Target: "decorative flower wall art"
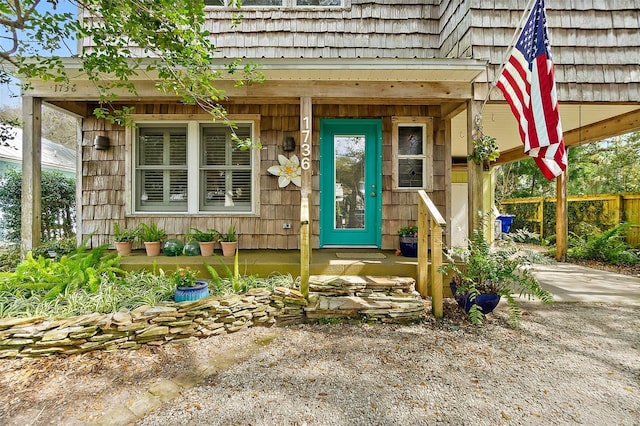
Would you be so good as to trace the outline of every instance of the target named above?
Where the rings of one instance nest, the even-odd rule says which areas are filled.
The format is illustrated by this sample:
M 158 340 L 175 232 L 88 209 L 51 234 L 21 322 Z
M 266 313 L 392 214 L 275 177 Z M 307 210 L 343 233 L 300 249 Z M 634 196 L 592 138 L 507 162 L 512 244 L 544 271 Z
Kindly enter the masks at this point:
M 293 155 L 289 158 L 283 155 L 278 155 L 279 165 L 270 166 L 267 171 L 272 174 L 278 176 L 278 183 L 280 188 L 284 188 L 291 183 L 299 187 L 301 186 L 301 169 L 299 160 L 297 156 Z

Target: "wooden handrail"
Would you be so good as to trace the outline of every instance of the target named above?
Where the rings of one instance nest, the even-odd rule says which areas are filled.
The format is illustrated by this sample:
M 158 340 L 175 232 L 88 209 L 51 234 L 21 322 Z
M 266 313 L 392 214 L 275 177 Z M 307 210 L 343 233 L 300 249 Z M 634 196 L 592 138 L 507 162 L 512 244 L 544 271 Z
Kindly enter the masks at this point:
M 418 190 L 418 275 L 417 290 L 423 297 L 431 296 L 432 300 L 432 312 L 436 318 L 443 318 L 443 299 L 442 284 L 443 282 L 442 275 L 437 271 L 442 264 L 442 242 L 443 228 L 446 227 L 446 222 L 435 205 L 424 190 Z
M 433 219 L 439 226 L 444 227 L 446 226 L 446 222 L 435 205 L 423 189 L 418 191 L 419 200 L 428 208 L 428 212 Z

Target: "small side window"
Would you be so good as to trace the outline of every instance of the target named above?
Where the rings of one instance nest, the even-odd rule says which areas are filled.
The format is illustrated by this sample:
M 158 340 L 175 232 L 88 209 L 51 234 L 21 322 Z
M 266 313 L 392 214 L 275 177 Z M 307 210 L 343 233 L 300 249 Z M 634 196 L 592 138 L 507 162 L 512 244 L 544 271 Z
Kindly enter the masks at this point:
M 433 132 L 432 119 L 428 117 L 393 117 L 392 143 L 393 147 L 393 175 L 394 189 L 423 189 L 427 191 L 433 191 Z

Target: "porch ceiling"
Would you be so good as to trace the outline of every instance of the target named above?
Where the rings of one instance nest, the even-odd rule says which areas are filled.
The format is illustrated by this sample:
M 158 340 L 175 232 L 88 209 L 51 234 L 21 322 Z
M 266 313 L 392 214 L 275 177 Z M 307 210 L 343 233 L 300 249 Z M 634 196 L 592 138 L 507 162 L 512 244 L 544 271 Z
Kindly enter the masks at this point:
M 588 104 L 561 104 L 560 109 L 563 131 L 566 139 L 568 134 L 581 128 L 635 111 L 640 115 L 640 104 L 609 105 L 592 103 Z M 517 123 L 507 103 L 492 103 L 485 106 L 482 112 L 482 119 L 483 133 L 496 137 L 501 153 L 511 151 L 515 153 L 522 149 Z M 467 121 L 466 110 L 452 119 L 452 157 L 467 157 Z M 635 130 L 632 123 L 632 128 L 617 128 L 610 126 L 608 135 L 613 136 Z M 576 145 L 587 139 L 586 134 L 581 138 L 579 134 L 575 144 L 572 140 L 571 145 Z M 594 140 L 589 138 L 588 142 Z

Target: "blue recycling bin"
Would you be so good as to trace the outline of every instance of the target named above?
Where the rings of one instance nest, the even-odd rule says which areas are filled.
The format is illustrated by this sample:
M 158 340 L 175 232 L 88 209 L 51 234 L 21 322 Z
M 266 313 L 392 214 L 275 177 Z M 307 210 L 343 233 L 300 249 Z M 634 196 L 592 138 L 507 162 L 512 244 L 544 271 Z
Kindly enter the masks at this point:
M 501 229 L 502 233 L 509 233 L 511 225 L 515 216 L 516 215 L 507 214 L 503 214 L 496 217 L 501 223 Z

